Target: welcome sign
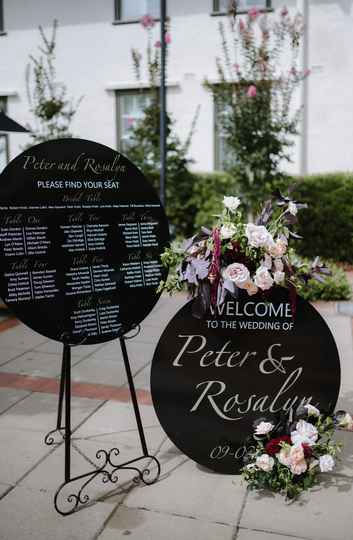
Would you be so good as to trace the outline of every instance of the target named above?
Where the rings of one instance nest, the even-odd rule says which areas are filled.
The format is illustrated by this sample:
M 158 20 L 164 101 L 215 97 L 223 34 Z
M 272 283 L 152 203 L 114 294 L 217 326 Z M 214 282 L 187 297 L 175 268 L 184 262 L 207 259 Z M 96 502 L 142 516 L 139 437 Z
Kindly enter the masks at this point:
M 214 470 L 224 473 L 235 473 L 239 471 L 246 448 L 246 440 L 253 430 L 253 422 L 260 417 L 276 417 L 283 411 L 288 411 L 308 402 L 322 409 L 332 410 L 336 404 L 340 385 L 340 367 L 337 348 L 329 328 L 313 306 L 299 297 L 294 317 L 287 289 L 276 288 L 268 300 L 241 294 L 238 300 L 230 299 L 200 320 L 192 316 L 192 301 L 185 305 L 169 323 L 158 344 L 152 364 L 151 385 L 154 406 L 162 426 L 175 445 L 196 462 Z

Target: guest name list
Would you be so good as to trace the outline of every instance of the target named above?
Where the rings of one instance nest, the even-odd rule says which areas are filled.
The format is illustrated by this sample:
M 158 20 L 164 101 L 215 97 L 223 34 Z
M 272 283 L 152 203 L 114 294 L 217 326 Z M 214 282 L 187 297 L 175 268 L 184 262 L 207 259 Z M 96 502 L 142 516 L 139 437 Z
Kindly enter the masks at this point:
M 143 320 L 158 299 L 156 289 L 165 275 L 160 260 L 160 254 L 168 240 L 167 222 L 159 200 L 142 175 L 125 157 L 96 143 L 72 139 L 47 143 L 33 148 L 17 158 L 4 170 L 0 195 L 0 293 L 4 301 L 30 326 L 36 330 L 58 340 L 63 333 L 69 334 L 72 341 L 89 343 L 110 340 Z M 14 179 L 20 178 L 18 189 L 6 189 L 6 184 Z M 42 314 L 48 310 L 45 320 L 38 322 L 37 306 L 42 306 Z

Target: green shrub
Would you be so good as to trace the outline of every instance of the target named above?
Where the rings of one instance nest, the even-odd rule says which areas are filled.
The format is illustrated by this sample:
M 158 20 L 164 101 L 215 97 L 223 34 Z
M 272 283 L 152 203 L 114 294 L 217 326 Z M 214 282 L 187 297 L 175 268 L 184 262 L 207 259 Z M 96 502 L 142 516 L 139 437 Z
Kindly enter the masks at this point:
M 318 255 L 323 258 L 344 262 L 353 263 L 353 173 L 331 173 L 329 174 L 321 174 L 305 177 L 299 181 L 294 193 L 296 199 L 308 203 L 308 209 L 300 211 L 299 220 L 299 233 L 304 237 L 298 244 L 296 249 L 300 255 L 311 257 Z
M 320 282 L 314 279 L 309 280 L 306 286 L 300 291 L 300 295 L 308 301 L 315 301 L 319 300 L 330 301 L 337 301 L 350 300 L 352 293 L 351 288 L 344 271 L 336 265 L 329 262 L 328 266 L 332 272 L 332 276 L 326 276 L 324 282 Z
M 221 213 L 223 197 L 229 195 L 237 195 L 237 190 L 235 186 L 235 181 L 230 174 L 223 172 L 214 172 L 210 173 L 198 173 L 194 174 L 195 178 L 194 187 L 194 205 L 197 209 L 194 221 L 194 226 L 195 232 L 202 226 L 206 226 L 211 227 L 215 220 L 214 215 Z

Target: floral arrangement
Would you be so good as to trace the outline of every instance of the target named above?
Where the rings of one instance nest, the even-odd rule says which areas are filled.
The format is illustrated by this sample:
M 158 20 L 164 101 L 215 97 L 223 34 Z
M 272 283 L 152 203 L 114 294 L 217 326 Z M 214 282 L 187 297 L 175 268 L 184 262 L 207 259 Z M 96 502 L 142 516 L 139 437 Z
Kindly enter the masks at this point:
M 171 269 L 168 280 L 160 284 L 159 290 L 165 290 L 171 293 L 181 289 L 186 285 L 191 295 L 197 298 L 194 310 L 195 315 L 201 317 L 209 309 L 210 305 L 222 305 L 227 295 L 238 297 L 239 291 L 244 290 L 250 296 L 258 294 L 268 295 L 274 286 L 287 287 L 290 291 L 292 308 L 295 309 L 295 292 L 312 277 L 322 281 L 320 274 L 330 274 L 329 270 L 322 265 L 317 257 L 311 265 L 300 262 L 291 246 L 293 240 L 300 238 L 293 229 L 297 221 L 297 212 L 307 205 L 295 201 L 277 191 L 272 200 L 266 202 L 259 216 L 255 221 L 244 221 L 241 209 L 241 200 L 234 196 L 226 196 L 223 200 L 223 210 L 215 226 L 212 230 L 203 227 L 200 232 L 181 244 L 176 242 L 162 254 L 162 263 Z
M 310 488 L 318 479 L 319 473 L 324 473 L 334 470 L 337 456 L 341 450 L 341 444 L 333 441 L 334 427 L 351 430 L 353 429 L 353 421 L 351 416 L 343 410 L 331 416 L 321 413 L 314 405 L 308 404 L 298 408 L 293 422 L 286 416 L 276 424 L 266 419 L 259 419 L 254 424 L 254 432 L 251 444 L 244 460 L 245 465 L 240 472 L 251 490 L 268 489 L 275 492 L 280 492 L 290 499 L 296 498 L 301 492 Z

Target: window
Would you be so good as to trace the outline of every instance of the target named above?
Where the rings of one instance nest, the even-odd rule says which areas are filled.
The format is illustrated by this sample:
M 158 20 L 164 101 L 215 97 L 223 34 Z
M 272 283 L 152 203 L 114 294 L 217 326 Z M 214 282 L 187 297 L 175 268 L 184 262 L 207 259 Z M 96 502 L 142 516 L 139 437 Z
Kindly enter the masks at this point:
M 150 97 L 149 93 L 139 90 L 125 91 L 127 92 L 119 91 L 116 92 L 117 115 L 117 147 L 122 153 L 126 154 L 131 144 L 131 136 L 133 128 L 139 120 L 143 118 L 143 114 L 150 101 Z
M 256 7 L 260 9 L 271 9 L 271 0 L 237 0 L 237 6 L 238 12 L 246 11 L 252 7 Z M 230 4 L 230 0 L 213 0 L 213 11 L 216 13 L 227 13 Z
M 3 4 L 3 0 L 0 0 L 0 34 L 3 33 L 4 33 L 4 15 Z
M 214 105 L 214 166 L 215 170 L 225 170 L 227 161 L 233 160 L 233 154 L 232 150 L 228 146 L 226 140 L 225 133 L 223 132 L 219 121 L 222 115 L 227 115 L 227 110 L 220 110 L 220 106 L 216 102 Z
M 0 131 L 0 173 L 1 173 L 9 161 L 9 152 L 8 135 L 6 134 L 2 134 Z M 0 110 L 6 112 L 7 106 L 7 97 L 0 97 Z
M 159 18 L 160 14 L 160 0 L 115 0 L 115 20 L 120 21 L 133 21 L 138 20 L 142 17 L 147 14 L 151 15 L 152 17 Z

